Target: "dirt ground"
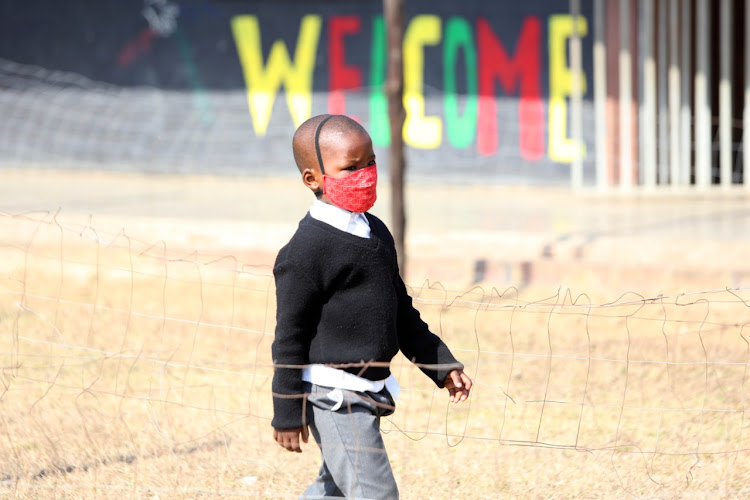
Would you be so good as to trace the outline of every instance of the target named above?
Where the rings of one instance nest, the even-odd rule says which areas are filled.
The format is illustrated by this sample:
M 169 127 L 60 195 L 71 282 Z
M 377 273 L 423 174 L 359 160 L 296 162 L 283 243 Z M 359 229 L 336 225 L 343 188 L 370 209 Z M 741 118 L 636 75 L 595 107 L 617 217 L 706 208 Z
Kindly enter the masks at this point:
M 482 185 L 441 185 L 421 183 L 407 186 L 407 283 L 418 284 L 430 279 L 460 289 L 481 281 L 496 287 L 538 285 L 576 289 L 587 286 L 645 293 L 673 293 L 697 287 L 720 288 L 750 285 L 750 190 L 666 190 L 602 193 L 591 190 L 576 192 L 563 189 Z M 297 178 L 238 178 L 186 176 L 146 176 L 133 174 L 37 171 L 33 170 L 0 170 L 0 211 L 11 214 L 35 211 L 57 213 L 66 220 L 91 222 L 97 229 L 148 240 L 158 238 L 190 250 L 235 252 L 250 256 L 259 264 L 271 264 L 278 248 L 286 242 L 313 199 Z M 380 179 L 379 198 L 372 212 L 390 222 L 390 201 L 388 180 Z

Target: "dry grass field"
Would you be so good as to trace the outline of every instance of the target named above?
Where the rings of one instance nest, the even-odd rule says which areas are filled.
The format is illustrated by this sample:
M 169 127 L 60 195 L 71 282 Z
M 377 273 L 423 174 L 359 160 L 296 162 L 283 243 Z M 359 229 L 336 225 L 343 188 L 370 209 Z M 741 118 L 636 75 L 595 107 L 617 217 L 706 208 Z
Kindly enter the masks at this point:
M 275 312 L 273 280 L 268 267 L 217 254 L 182 252 L 166 241 L 144 243 L 122 234 L 102 234 L 93 227 L 67 225 L 47 216 L 0 216 L 0 496 L 26 498 L 296 498 L 317 471 L 319 454 L 311 441 L 302 454 L 289 454 L 273 443 L 271 431 L 270 354 Z M 588 290 L 588 295 L 538 287 L 495 290 L 489 282 L 461 292 L 427 284 L 413 288 L 413 296 L 425 319 L 465 364 L 476 384 L 470 400 L 462 405 L 448 405 L 447 396 L 400 356 L 392 366 L 403 388 L 396 413 L 383 421 L 383 432 L 403 498 L 599 498 L 750 497 L 750 430 L 744 396 L 748 382 L 750 291 L 741 289 L 649 298 L 621 290 Z

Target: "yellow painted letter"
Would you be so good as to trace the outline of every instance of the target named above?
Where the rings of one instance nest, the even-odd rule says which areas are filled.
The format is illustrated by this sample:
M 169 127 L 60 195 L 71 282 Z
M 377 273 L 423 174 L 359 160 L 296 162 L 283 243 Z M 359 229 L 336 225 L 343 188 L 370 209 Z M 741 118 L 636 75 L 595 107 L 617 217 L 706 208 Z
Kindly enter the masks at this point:
M 579 143 L 567 137 L 567 106 L 566 97 L 571 94 L 573 78 L 579 78 L 579 85 L 582 93 L 586 93 L 586 78 L 583 72 L 577 75 L 573 74 L 567 64 L 567 42 L 573 33 L 573 16 L 567 15 L 552 15 L 549 20 L 549 68 L 550 87 L 548 136 L 549 140 L 548 154 L 552 161 L 569 163 L 573 161 L 576 148 L 580 151 L 581 157 L 586 157 L 585 144 Z M 582 16 L 578 16 L 578 34 L 582 37 L 587 34 L 587 20 Z
M 261 47 L 261 35 L 257 16 L 244 15 L 232 18 L 231 25 L 247 88 L 248 102 L 255 132 L 259 136 L 264 136 L 267 130 L 274 101 L 279 88 L 283 80 L 286 92 L 286 101 L 296 128 L 310 116 L 311 111 L 313 72 L 321 25 L 321 17 L 317 15 L 307 15 L 302 19 L 293 65 L 283 40 L 274 41 L 264 69 Z
M 403 99 L 406 115 L 404 126 L 404 139 L 406 143 L 412 146 L 425 149 L 434 149 L 440 146 L 442 135 L 442 120 L 438 117 L 425 117 L 425 103 L 423 94 L 424 60 L 423 45 L 437 45 L 441 39 L 441 19 L 435 15 L 417 15 L 410 23 L 406 30 L 404 37 L 403 57 L 404 75 L 404 92 Z

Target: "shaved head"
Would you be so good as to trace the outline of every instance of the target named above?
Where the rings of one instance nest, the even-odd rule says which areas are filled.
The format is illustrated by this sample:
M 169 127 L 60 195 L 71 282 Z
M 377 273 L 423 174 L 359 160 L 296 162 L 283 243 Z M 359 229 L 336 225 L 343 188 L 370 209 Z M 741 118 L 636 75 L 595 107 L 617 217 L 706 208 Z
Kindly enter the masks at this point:
M 308 168 L 318 171 L 320 167 L 318 161 L 315 144 L 315 134 L 321 122 L 326 121 L 320 132 L 319 143 L 321 149 L 331 142 L 340 140 L 342 136 L 352 134 L 361 134 L 369 137 L 368 133 L 359 123 L 345 115 L 337 115 L 323 114 L 312 117 L 304 122 L 297 130 L 293 137 L 293 151 L 294 159 L 301 173 Z
M 296 131 L 293 137 L 293 155 L 298 168 L 302 172 L 308 168 L 316 169 L 317 165 L 317 160 L 314 143 L 314 138 L 316 130 L 319 124 L 330 115 L 325 114 L 312 117 L 305 121 Z

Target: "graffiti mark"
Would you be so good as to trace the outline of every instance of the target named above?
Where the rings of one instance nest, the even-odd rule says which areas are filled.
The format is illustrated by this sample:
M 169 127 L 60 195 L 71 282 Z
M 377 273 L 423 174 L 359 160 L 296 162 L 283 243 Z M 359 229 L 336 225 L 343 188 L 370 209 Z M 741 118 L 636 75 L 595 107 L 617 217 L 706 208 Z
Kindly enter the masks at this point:
M 387 97 L 385 91 L 387 46 L 386 37 L 386 30 L 383 16 L 379 15 L 373 19 L 370 70 L 370 87 L 371 91 L 369 100 L 370 122 L 370 133 L 375 146 L 389 146 L 391 141 L 387 104 Z
M 121 49 L 118 55 L 118 64 L 122 67 L 127 67 L 141 56 L 149 52 L 151 48 L 152 42 L 156 37 L 166 38 L 172 35 L 177 29 L 177 19 L 180 12 L 179 6 L 166 0 L 144 0 L 144 6 L 141 12 L 149 26 L 140 32 Z
M 465 19 L 458 17 L 452 17 L 447 21 L 445 29 L 445 39 L 443 48 L 445 97 L 445 115 L 447 127 L 447 136 L 451 145 L 456 148 L 466 148 L 472 144 L 476 136 L 477 122 L 477 51 L 470 24 Z M 465 60 L 466 76 L 466 100 L 463 115 L 459 114 L 459 101 L 456 90 L 457 86 L 456 64 L 459 50 L 463 51 Z
M 144 0 L 144 6 L 141 12 L 148 23 L 150 28 L 161 37 L 165 38 L 170 36 L 177 30 L 177 21 L 180 11 L 179 6 L 167 0 Z
M 501 147 L 515 149 L 525 161 L 538 161 L 546 157 L 560 163 L 570 162 L 577 147 L 585 151 L 583 144 L 575 144 L 566 136 L 568 113 L 566 103 L 575 77 L 586 92 L 585 73 L 573 75 L 567 63 L 566 45 L 575 28 L 568 15 L 550 15 L 546 39 L 540 16 L 530 15 L 522 18 L 516 41 L 501 39 L 499 31 L 480 15 L 473 23 L 460 16 L 449 17 L 444 23 L 439 15 L 421 14 L 413 17 L 406 26 L 403 44 L 405 125 L 402 133 L 406 145 L 422 149 L 438 149 L 446 139 L 452 148 L 463 149 L 475 146 L 480 156 L 496 155 Z M 265 62 L 261 41 L 261 23 L 256 15 L 242 15 L 232 18 L 232 28 L 247 88 L 249 110 L 256 135 L 262 138 L 266 133 L 275 99 L 280 91 L 285 93 L 288 108 L 296 127 L 311 115 L 311 95 L 322 16 L 309 14 L 302 17 L 294 57 L 283 40 L 274 40 Z M 355 39 L 362 36 L 364 18 L 356 15 L 334 15 L 325 19 L 328 80 L 328 112 L 346 113 L 346 92 L 369 90 L 369 117 L 365 116 L 375 146 L 387 146 L 390 140 L 385 89 L 386 51 L 385 25 L 382 16 L 372 17 L 368 88 L 363 87 L 364 63 L 347 61 L 347 47 L 356 45 Z M 426 70 L 426 53 L 442 45 L 443 112 L 436 111 L 433 98 L 426 110 L 425 77 L 436 73 Z M 500 116 L 499 104 L 505 97 L 517 102 L 516 117 Z M 542 84 L 545 69 L 549 69 L 549 117 L 546 113 Z M 543 44 L 549 43 L 549 67 L 543 68 Z M 577 29 L 581 36 L 587 36 L 586 20 L 581 16 Z M 501 125 L 512 119 L 513 127 Z M 514 137 L 507 137 L 512 129 Z
M 345 36 L 350 35 L 355 35 L 361 31 L 361 21 L 359 16 L 333 16 L 328 20 L 329 82 L 328 112 L 332 114 L 346 114 L 345 97 L 345 91 L 351 89 L 358 89 L 362 87 L 362 73 L 360 68 L 356 66 L 346 65 L 345 48 Z
M 403 45 L 404 87 L 403 101 L 406 112 L 406 117 L 404 125 L 404 140 L 409 145 L 426 149 L 435 149 L 440 145 L 442 137 L 442 120 L 436 116 L 425 116 L 424 81 L 424 45 L 437 45 L 441 40 L 441 20 L 439 16 L 433 15 L 418 15 L 410 22 L 405 31 Z
M 120 51 L 118 55 L 118 62 L 121 67 L 126 67 L 133 63 L 138 57 L 146 53 L 150 50 L 153 39 L 158 35 L 149 27 L 143 30 L 133 39 L 127 43 Z
M 579 153 L 584 158 L 586 154 L 585 145 L 567 137 L 567 103 L 566 98 L 570 96 L 572 91 L 574 78 L 578 79 L 579 88 L 585 93 L 586 89 L 586 80 L 585 73 L 576 74 L 569 68 L 567 58 L 567 40 L 573 36 L 575 27 L 573 15 L 552 15 L 549 20 L 550 86 L 549 113 L 549 145 L 548 155 L 553 161 L 570 163 Z M 586 36 L 588 29 L 587 22 L 585 18 L 579 16 L 577 29 L 580 36 Z
M 302 18 L 293 63 L 284 41 L 278 39 L 273 43 L 264 68 L 261 47 L 260 24 L 256 16 L 244 15 L 232 18 L 231 26 L 237 47 L 247 88 L 248 102 L 255 132 L 259 136 L 265 136 L 267 130 L 274 101 L 279 88 L 283 82 L 286 92 L 287 103 L 295 128 L 311 116 L 313 73 L 322 21 L 322 17 L 318 15 L 307 15 Z
M 212 124 L 214 120 L 212 109 L 207 97 L 204 86 L 195 63 L 192 49 L 187 39 L 182 30 L 178 29 L 175 32 L 175 36 L 181 56 L 182 61 L 186 71 L 186 75 L 193 90 L 193 100 L 201 121 L 203 125 L 207 126 Z
M 523 22 L 513 58 L 509 57 L 504 47 L 486 19 L 480 17 L 477 21 L 479 68 L 479 85 L 480 103 L 478 115 L 478 145 L 479 153 L 486 156 L 494 154 L 498 149 L 499 135 L 497 113 L 497 103 L 494 90 L 495 81 L 498 80 L 506 94 L 511 95 L 518 85 L 520 97 L 518 113 L 519 133 L 519 148 L 522 157 L 527 160 L 539 160 L 544 154 L 544 111 L 541 95 L 541 70 L 540 66 L 541 30 L 541 23 L 538 17 L 528 16 Z

